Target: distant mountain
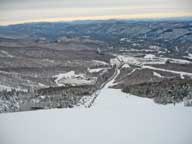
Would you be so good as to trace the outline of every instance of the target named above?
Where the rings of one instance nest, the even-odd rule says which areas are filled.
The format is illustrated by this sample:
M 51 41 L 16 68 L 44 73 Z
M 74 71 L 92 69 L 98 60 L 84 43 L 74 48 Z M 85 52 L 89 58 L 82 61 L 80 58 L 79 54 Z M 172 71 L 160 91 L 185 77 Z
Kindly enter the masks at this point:
M 176 52 L 185 53 L 192 50 L 191 46 L 192 40 L 192 20 L 185 18 L 187 19 L 171 20 L 145 20 L 139 21 L 135 20 L 129 21 L 123 20 L 89 21 L 80 21 L 68 22 L 46 23 L 33 23 L 4 26 L 0 27 L 0 37 L 7 37 L 17 39 L 21 39 L 46 40 L 52 42 L 60 39 L 64 37 L 69 38 L 87 38 L 102 41 L 107 43 L 114 47 L 125 47 L 130 48 L 130 43 L 125 43 L 125 41 L 123 45 L 120 41 L 123 37 L 134 43 L 142 45 L 141 41 L 145 41 L 145 46 L 147 42 L 150 45 L 157 45 L 171 50 Z

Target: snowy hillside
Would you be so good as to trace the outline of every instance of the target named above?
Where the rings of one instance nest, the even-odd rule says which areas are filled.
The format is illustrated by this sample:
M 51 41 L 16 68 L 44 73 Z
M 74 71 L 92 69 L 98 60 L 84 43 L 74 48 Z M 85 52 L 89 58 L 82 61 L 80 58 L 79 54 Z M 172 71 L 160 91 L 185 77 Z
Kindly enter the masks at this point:
M 65 109 L 56 109 L 44 111 L 32 112 L 25 112 L 10 114 L 0 114 L 0 121 L 1 126 L 0 133 L 0 139 L 2 144 L 54 144 L 52 143 L 61 144 L 65 143 L 70 144 L 82 143 L 85 144 L 99 144 L 97 143 L 106 144 L 119 144 L 117 143 L 125 144 L 129 143 L 140 144 L 189 144 L 192 142 L 191 135 L 191 131 L 192 127 L 191 123 L 192 119 L 192 109 L 183 106 L 183 103 L 176 105 L 177 106 L 172 105 L 164 106 L 155 104 L 152 100 L 138 97 L 123 93 L 119 90 L 107 88 L 113 81 L 112 79 L 101 91 L 94 104 L 90 109 L 83 108 Z

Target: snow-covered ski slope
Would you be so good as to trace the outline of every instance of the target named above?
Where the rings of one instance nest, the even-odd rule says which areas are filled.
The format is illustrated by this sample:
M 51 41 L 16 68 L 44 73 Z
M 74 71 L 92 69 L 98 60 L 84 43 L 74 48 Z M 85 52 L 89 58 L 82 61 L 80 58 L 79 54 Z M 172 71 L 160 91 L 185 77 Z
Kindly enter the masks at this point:
M 45 110 L 41 111 L 25 112 L 5 114 L 0 114 L 0 144 L 130 144 L 192 144 L 192 139 L 191 135 L 192 127 L 192 108 L 184 107 L 183 104 L 165 106 L 156 104 L 151 99 L 141 98 L 123 93 L 119 90 L 107 88 L 112 84 L 113 80 L 111 80 L 100 92 L 92 107 L 88 109 L 88 108 L 61 109 Z

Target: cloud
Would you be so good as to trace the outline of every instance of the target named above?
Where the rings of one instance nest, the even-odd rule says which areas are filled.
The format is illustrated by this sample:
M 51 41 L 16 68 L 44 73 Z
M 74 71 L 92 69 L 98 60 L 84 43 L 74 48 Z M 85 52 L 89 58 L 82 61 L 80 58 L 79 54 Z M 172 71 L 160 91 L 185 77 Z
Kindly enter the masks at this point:
M 191 0 L 144 0 L 117 0 L 66 0 L 41 0 L 43 1 L 37 0 L 0 0 L 0 25 L 3 25 L 17 23 L 39 21 L 50 21 L 67 20 L 90 19 L 125 18 L 140 18 L 161 17 L 192 16 Z

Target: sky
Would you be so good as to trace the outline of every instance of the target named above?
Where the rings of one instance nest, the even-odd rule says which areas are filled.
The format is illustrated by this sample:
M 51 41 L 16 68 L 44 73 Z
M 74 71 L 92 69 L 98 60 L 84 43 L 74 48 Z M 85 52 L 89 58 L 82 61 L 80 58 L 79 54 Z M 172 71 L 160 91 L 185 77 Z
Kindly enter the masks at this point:
M 48 22 L 61 21 L 84 20 L 107 19 L 122 19 L 155 18 L 180 17 L 188 17 L 192 16 L 192 0 L 0 0 L 0 25 L 5 25 L 21 23 L 32 22 L 41 22 L 43 21 Z

